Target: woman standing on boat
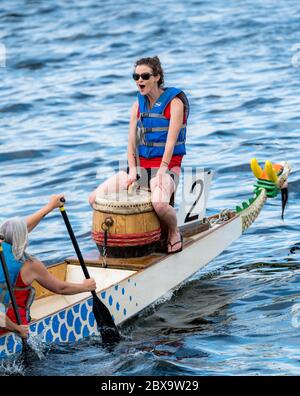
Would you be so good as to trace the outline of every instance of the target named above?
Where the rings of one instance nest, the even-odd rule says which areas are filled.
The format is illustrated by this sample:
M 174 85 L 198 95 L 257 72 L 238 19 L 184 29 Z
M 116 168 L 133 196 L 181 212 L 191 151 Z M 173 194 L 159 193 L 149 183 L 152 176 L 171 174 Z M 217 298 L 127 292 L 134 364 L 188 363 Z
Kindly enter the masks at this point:
M 39 223 L 43 217 L 62 204 L 61 199 L 64 195 L 53 195 L 48 204 L 43 207 L 32 215 L 26 218 L 16 218 L 6 221 L 0 228 L 0 233 L 4 238 L 4 242 L 2 243 L 3 251 L 6 260 L 11 281 L 14 288 L 14 292 L 19 310 L 22 324 L 25 325 L 30 322 L 30 307 L 34 299 L 35 294 L 35 290 L 31 285 L 33 281 L 37 281 L 40 285 L 54 293 L 68 295 L 91 291 L 96 289 L 96 284 L 94 279 L 85 279 L 80 283 L 72 283 L 59 280 L 49 273 L 43 263 L 25 252 L 28 242 L 28 235 Z M 13 326 L 10 321 L 16 323 L 15 315 L 12 308 L 9 304 L 9 296 L 4 276 L 1 265 L 0 266 L 0 303 L 6 305 L 7 309 L 6 315 L 8 319 L 5 327 L 8 330 L 14 330 L 18 332 L 23 336 L 26 336 L 27 332 L 26 326 Z
M 176 213 L 170 202 L 178 184 L 182 159 L 185 153 L 186 123 L 189 112 L 189 104 L 184 92 L 176 88 L 163 88 L 164 73 L 158 56 L 151 58 L 142 58 L 136 62 L 133 77 L 138 89 L 138 99 L 132 106 L 130 121 L 128 147 L 128 172 L 122 171 L 112 177 L 99 186 L 89 197 L 90 205 L 94 203 L 97 194 L 106 194 L 125 190 L 138 179 L 139 186 L 151 188 L 151 198 L 153 207 L 161 221 L 168 228 L 168 253 L 175 253 L 182 250 L 182 239 L 177 224 Z

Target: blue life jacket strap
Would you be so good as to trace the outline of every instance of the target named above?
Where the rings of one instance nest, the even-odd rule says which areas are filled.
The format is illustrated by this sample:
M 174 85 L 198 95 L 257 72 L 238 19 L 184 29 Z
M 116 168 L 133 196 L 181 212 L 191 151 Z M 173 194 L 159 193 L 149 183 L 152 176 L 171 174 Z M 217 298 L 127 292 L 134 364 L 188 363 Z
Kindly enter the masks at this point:
M 27 285 L 29 286 L 21 287 L 15 286 L 14 289 L 15 291 L 19 291 L 26 290 L 24 291 L 31 289 L 32 287 L 31 285 Z
M 145 134 L 143 133 L 156 132 L 162 132 L 166 131 L 167 128 L 165 127 L 159 127 L 147 128 L 143 127 L 139 127 L 137 128 L 138 132 L 138 133 L 142 133 Z
M 30 308 L 35 299 L 36 291 L 31 285 L 27 285 L 29 286 L 21 287 L 14 287 L 14 289 L 15 291 L 30 290 L 30 293 L 26 302 L 26 306 L 25 308 L 26 314 L 26 318 L 29 323 L 31 321 L 30 312 Z M 7 308 L 13 307 L 12 306 L 12 304 L 10 302 L 8 305 L 7 303 Z
M 139 118 L 155 118 L 164 119 L 168 119 L 168 118 L 161 114 L 157 113 L 151 113 L 145 112 L 141 112 Z
M 138 127 L 137 129 L 138 133 L 142 133 L 157 132 L 164 132 L 169 128 L 165 127 L 154 127 L 148 128 L 142 127 Z M 186 128 L 186 124 L 183 124 L 181 127 L 181 129 L 184 128 Z
M 0 293 L 0 303 L 3 304 L 6 309 L 8 308 L 9 302 L 5 303 L 5 299 L 7 292 L 7 287 L 6 283 L 0 283 L 0 289 L 2 289 L 2 291 Z
M 166 143 L 164 142 L 145 142 L 142 144 L 148 147 L 165 147 Z M 176 146 L 180 145 L 185 143 L 185 141 L 177 141 L 175 145 Z
M 3 305 L 7 305 L 4 302 L 7 291 L 7 288 L 6 283 L 0 283 L 0 289 L 2 289 L 0 293 L 0 303 L 2 303 Z

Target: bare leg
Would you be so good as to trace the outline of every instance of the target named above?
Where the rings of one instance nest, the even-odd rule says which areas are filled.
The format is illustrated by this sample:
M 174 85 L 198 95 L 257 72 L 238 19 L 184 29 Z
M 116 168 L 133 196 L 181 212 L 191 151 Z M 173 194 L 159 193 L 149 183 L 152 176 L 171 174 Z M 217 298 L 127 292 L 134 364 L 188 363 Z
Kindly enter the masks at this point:
M 172 195 L 175 189 L 175 184 L 173 180 L 169 174 L 164 175 L 158 175 L 151 180 L 150 184 L 152 196 L 152 204 L 155 211 L 162 222 L 167 226 L 168 230 L 168 243 L 175 244 L 172 248 L 169 244 L 168 247 L 168 251 L 171 252 L 177 250 L 181 247 L 180 243 L 177 244 L 176 242 L 180 241 L 180 233 L 177 224 L 177 219 L 175 209 L 169 204 L 171 195 Z
M 97 193 L 98 194 L 105 194 L 114 193 L 128 189 L 127 188 L 128 174 L 124 171 L 120 171 L 120 172 L 114 175 L 101 184 L 91 193 L 89 197 L 89 202 L 92 206 L 95 201 Z

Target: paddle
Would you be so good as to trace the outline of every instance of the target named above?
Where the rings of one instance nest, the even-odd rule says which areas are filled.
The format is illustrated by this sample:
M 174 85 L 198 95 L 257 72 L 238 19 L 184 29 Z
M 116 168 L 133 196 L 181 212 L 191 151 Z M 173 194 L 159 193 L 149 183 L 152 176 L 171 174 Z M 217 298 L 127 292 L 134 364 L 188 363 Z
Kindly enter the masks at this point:
M 288 201 L 288 189 L 289 188 L 285 187 L 281 189 L 282 205 L 282 211 L 281 218 L 283 221 L 284 217 L 284 213 L 285 207 Z
M 118 342 L 121 338 L 110 312 L 103 302 L 99 299 L 95 291 L 91 291 L 93 299 L 93 312 L 100 332 L 102 337 L 102 341 L 106 344 L 110 344 Z M 61 213 L 78 258 L 80 265 L 87 280 L 90 276 L 86 266 L 75 236 L 63 204 L 60 208 Z M 60 201 L 64 204 L 65 200 L 63 197 Z
M 0 258 L 4 275 L 9 293 L 12 305 L 16 319 L 18 325 L 22 325 L 19 311 L 13 291 L 9 274 L 5 258 L 3 251 L 2 242 L 0 241 Z M 31 349 L 28 344 L 26 339 L 22 337 L 22 347 L 23 345 L 21 357 L 23 360 L 25 367 L 28 367 L 29 363 L 29 354 L 31 351 Z M 4 240 L 3 236 L 1 235 L 0 234 L 0 239 Z

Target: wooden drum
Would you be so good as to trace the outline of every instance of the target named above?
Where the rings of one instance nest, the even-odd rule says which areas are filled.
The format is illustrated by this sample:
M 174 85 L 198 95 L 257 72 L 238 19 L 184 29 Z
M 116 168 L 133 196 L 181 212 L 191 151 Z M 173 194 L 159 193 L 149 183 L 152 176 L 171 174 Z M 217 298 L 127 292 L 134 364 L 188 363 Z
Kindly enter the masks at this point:
M 97 196 L 94 205 L 92 236 L 102 256 L 104 252 L 104 247 L 106 244 L 106 253 L 108 257 L 120 257 L 125 258 L 146 256 L 155 250 L 159 244 L 161 233 L 161 229 L 159 220 L 152 206 L 150 192 L 141 190 L 131 195 L 126 192 Z

